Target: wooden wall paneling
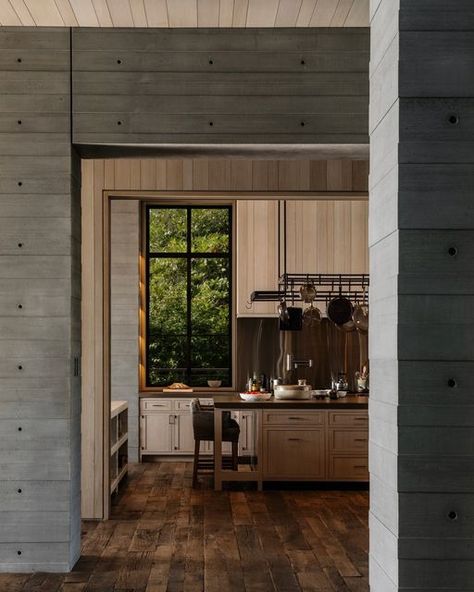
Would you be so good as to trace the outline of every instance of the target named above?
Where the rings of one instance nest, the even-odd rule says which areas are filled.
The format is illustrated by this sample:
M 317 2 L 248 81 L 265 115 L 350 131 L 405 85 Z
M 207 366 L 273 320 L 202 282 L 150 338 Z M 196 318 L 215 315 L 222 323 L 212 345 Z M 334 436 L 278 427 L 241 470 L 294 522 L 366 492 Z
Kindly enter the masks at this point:
M 0 3 L 0 24 L 7 25 L 79 26 L 138 27 L 255 27 L 325 27 L 367 27 L 369 23 L 369 0 L 264 0 L 189 0 L 183 1 L 167 0 L 10 0 Z M 420 20 L 420 14 L 433 21 L 431 12 L 423 7 L 413 11 L 414 18 Z M 452 11 L 446 10 L 444 2 L 438 10 L 444 9 L 447 17 L 453 20 Z
M 88 288 L 94 285 L 94 307 L 83 307 L 83 349 L 90 354 L 84 361 L 84 398 L 93 396 L 93 400 L 83 400 L 84 417 L 96 417 L 95 423 L 83 421 L 83 442 L 91 441 L 100 442 L 103 418 L 102 393 L 102 208 L 103 190 L 124 190 L 124 195 L 131 190 L 258 191 L 311 189 L 324 192 L 328 184 L 327 161 L 315 161 L 289 164 L 281 161 L 263 161 L 208 159 L 171 160 L 151 159 L 132 159 L 84 161 L 83 201 L 89 217 L 94 206 L 94 229 L 87 223 L 88 217 L 84 217 L 83 236 L 87 249 L 83 259 L 83 284 L 87 298 L 92 298 Z M 275 314 L 275 303 L 257 303 L 250 312 L 245 305 L 252 289 L 274 288 L 277 275 L 276 246 L 276 203 L 263 200 L 260 205 L 248 200 L 239 203 L 236 214 L 239 228 L 236 240 L 243 257 L 249 257 L 244 282 L 237 281 L 237 311 L 241 314 Z M 312 233 L 307 252 L 300 242 L 298 248 L 310 265 L 313 260 L 318 270 L 325 272 L 335 270 L 335 228 L 334 205 L 333 201 L 301 202 L 299 218 Z M 102 452 L 97 445 L 94 451 L 83 452 L 83 479 L 89 481 L 83 488 L 83 517 L 88 518 L 101 518 L 104 512 L 101 474 Z M 258 252 L 273 253 L 272 264 L 265 269 L 255 266 L 255 258 L 248 249 L 255 249 L 256 243 Z M 343 205 L 351 210 L 351 219 L 359 223 L 367 202 L 349 202 Z M 353 177 L 354 186 L 363 187 L 363 171 L 368 169 L 366 163 L 353 162 L 352 169 L 358 173 Z M 352 229 L 351 239 L 359 246 L 352 245 L 357 261 L 363 252 L 364 235 L 355 235 Z M 343 178 L 338 183 L 334 171 L 331 183 L 337 191 L 348 184 Z M 129 314 L 138 316 L 138 299 L 135 308 L 129 303 Z M 342 171 L 343 165 L 333 165 L 335 171 Z M 94 253 L 93 267 L 91 259 L 92 249 Z M 94 500 L 87 499 L 93 493 Z M 133 381 L 137 374 L 133 371 Z M 138 343 L 136 355 L 138 361 Z

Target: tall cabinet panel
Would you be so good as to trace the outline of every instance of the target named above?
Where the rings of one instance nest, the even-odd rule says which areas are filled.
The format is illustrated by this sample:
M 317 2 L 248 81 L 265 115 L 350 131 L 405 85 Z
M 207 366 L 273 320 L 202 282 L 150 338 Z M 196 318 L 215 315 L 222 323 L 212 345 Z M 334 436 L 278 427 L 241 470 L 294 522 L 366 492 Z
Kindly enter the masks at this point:
M 276 316 L 276 303 L 253 303 L 250 307 L 249 302 L 251 292 L 257 290 L 275 290 L 278 286 L 278 200 L 238 200 L 237 205 L 236 255 L 237 271 L 236 277 L 237 283 L 237 315 L 242 317 L 247 316 Z

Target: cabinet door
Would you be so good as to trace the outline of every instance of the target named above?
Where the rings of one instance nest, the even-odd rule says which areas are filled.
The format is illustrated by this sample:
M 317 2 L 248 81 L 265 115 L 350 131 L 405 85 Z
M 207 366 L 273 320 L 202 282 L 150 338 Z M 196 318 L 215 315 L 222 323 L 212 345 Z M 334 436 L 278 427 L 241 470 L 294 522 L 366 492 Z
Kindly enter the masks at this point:
M 265 428 L 264 433 L 264 477 L 278 479 L 289 479 L 316 480 L 325 478 L 325 456 L 324 429 L 305 429 Z
M 192 416 L 190 412 L 184 412 L 186 413 L 176 414 L 175 419 L 173 445 L 173 452 L 191 454 L 194 452 L 194 439 L 192 421 Z
M 141 447 L 142 453 L 169 453 L 172 451 L 171 442 L 172 427 L 170 424 L 170 414 L 166 413 L 157 413 L 141 416 Z
M 253 422 L 254 420 L 254 416 L 252 412 L 241 412 L 239 418 L 240 431 L 239 446 L 239 455 L 244 456 L 250 456 L 254 454 L 254 426 Z
M 253 303 L 249 309 L 248 304 L 251 292 L 258 290 L 274 290 L 278 288 L 278 201 L 256 200 L 239 200 L 236 207 L 237 211 L 236 253 L 237 269 L 237 316 L 277 316 L 277 303 L 272 302 Z

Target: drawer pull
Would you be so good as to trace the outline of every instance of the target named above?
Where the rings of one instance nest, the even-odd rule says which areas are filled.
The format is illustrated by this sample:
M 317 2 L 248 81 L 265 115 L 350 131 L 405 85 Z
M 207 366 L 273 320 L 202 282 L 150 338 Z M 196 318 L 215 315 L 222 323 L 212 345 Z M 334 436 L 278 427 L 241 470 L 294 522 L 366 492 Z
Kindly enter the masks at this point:
M 290 417 L 287 419 L 292 420 L 303 420 L 306 418 L 300 417 Z
M 366 465 L 354 465 L 354 468 L 357 469 L 362 469 L 366 470 L 367 469 Z
M 365 421 L 363 422 L 367 421 L 368 418 L 366 417 L 355 417 L 354 420 L 357 421 Z
M 367 442 L 367 439 L 365 438 L 357 438 L 353 440 L 356 442 Z
M 299 441 L 302 439 L 298 438 L 288 438 L 288 441 Z
M 150 406 L 155 407 L 163 407 L 167 405 L 162 404 L 153 404 Z

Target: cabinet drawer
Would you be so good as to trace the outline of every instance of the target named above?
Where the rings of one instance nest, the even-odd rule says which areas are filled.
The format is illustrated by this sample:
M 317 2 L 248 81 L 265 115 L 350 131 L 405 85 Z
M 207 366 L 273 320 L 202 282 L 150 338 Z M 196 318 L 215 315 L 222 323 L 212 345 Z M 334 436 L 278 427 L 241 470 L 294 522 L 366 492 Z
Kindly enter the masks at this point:
M 342 428 L 343 429 L 329 429 L 329 450 L 335 452 L 354 452 L 367 451 L 368 445 L 368 434 L 367 430 L 361 430 L 359 431 Z
M 264 432 L 265 465 L 264 469 L 265 477 L 275 479 L 290 479 L 313 480 L 325 479 L 325 468 L 324 429 L 300 429 L 266 428 Z
M 177 411 L 181 411 L 190 410 L 191 400 L 175 400 L 174 403 L 174 407 Z
M 367 455 L 353 457 L 343 456 L 335 456 L 330 456 L 328 476 L 330 480 L 353 481 L 369 481 L 368 464 L 368 459 Z
M 147 399 L 141 401 L 141 411 L 171 411 L 173 407 L 173 401 L 170 399 Z
M 310 425 L 324 425 L 324 413 L 316 411 L 305 411 L 301 412 L 295 411 L 266 411 L 263 415 L 263 425 L 283 425 L 287 426 Z
M 354 427 L 359 428 L 368 426 L 368 412 L 365 410 L 360 412 L 337 411 L 333 411 L 329 412 L 329 426 L 341 426 Z

